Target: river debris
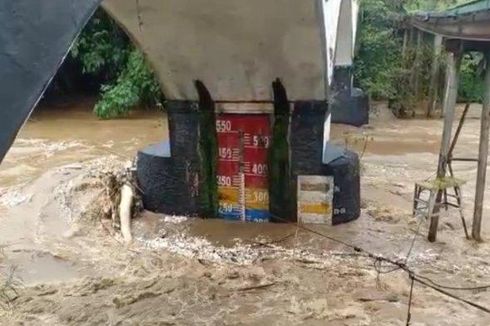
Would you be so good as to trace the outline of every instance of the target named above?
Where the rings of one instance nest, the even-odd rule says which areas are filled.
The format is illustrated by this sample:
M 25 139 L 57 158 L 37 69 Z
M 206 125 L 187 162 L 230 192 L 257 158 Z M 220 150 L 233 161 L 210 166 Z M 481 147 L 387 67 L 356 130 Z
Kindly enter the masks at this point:
M 17 269 L 13 266 L 11 266 L 5 271 L 0 271 L 0 309 L 6 310 L 10 309 L 15 301 L 19 296 L 18 289 L 22 286 L 21 281 L 17 278 L 15 273 Z
M 183 216 L 175 216 L 165 215 L 164 218 L 164 222 L 169 223 L 176 224 L 180 224 L 187 221 L 188 219 L 187 217 Z
M 143 208 L 142 201 L 139 194 L 134 173 L 135 170 L 132 162 L 123 162 L 112 156 L 91 161 L 86 163 L 82 171 L 76 176 L 65 183 L 60 184 L 55 190 L 55 197 L 62 209 L 66 218 L 68 223 L 84 223 L 111 220 L 111 227 L 117 230 L 121 230 L 120 206 L 121 204 L 121 191 L 125 188 L 131 192 L 131 196 L 130 206 L 126 208 L 128 214 L 133 217 L 139 214 Z M 61 173 L 69 173 L 75 168 L 72 165 L 59 168 Z M 127 239 L 128 233 L 128 223 L 126 223 L 125 232 Z
M 118 212 L 120 223 L 120 227 L 122 235 L 126 243 L 130 243 L 132 241 L 131 228 L 131 224 L 133 200 L 135 196 L 135 193 L 133 188 L 129 182 L 127 182 L 122 185 L 120 193 L 119 209 Z
M 204 238 L 187 235 L 185 232 L 176 232 L 178 233 L 156 238 L 145 238 L 140 236 L 136 237 L 136 241 L 144 247 L 149 249 L 158 250 L 164 250 L 185 257 L 196 259 L 203 264 L 211 263 L 239 265 L 243 266 L 274 259 L 281 259 L 290 260 L 314 269 L 325 269 L 329 266 L 342 259 L 337 252 L 333 252 L 314 253 L 304 248 L 288 248 L 274 244 L 264 246 L 253 244 L 245 244 L 238 241 L 234 246 L 230 247 L 217 245 Z

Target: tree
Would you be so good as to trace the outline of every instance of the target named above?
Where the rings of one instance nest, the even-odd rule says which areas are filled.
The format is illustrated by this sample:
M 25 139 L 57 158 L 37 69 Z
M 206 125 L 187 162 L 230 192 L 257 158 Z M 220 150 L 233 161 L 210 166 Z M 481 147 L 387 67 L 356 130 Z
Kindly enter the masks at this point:
M 415 104 L 419 99 L 414 98 L 408 87 L 399 85 L 409 85 L 415 56 L 418 55 L 422 89 L 428 86 L 429 69 L 433 53 L 431 48 L 425 45 L 418 50 L 422 53 L 416 54 L 413 48 L 404 58 L 401 52 L 403 45 L 403 30 L 406 28 L 404 18 L 410 11 L 425 10 L 443 10 L 455 5 L 459 5 L 469 1 L 453 0 L 362 0 L 361 5 L 361 19 L 359 27 L 358 45 L 359 49 L 355 59 L 355 83 L 369 94 L 374 99 L 395 99 L 408 105 Z M 461 82 L 463 85 L 460 89 L 460 95 L 466 98 L 476 99 L 480 98 L 479 94 L 481 87 L 477 86 L 480 82 L 475 63 L 469 61 L 463 64 L 463 70 Z M 418 95 L 424 95 L 423 91 Z
M 402 40 L 398 34 L 398 30 L 400 26 L 401 16 L 403 14 L 401 4 L 393 1 L 379 0 L 364 0 L 361 4 L 362 17 L 359 28 L 358 51 L 355 61 L 355 78 L 356 84 L 365 90 L 371 97 L 378 98 L 391 98 L 395 96 L 397 92 L 396 78 L 402 68 L 400 64 Z
M 99 9 L 90 20 L 75 43 L 71 51 L 71 56 L 81 64 L 83 73 L 95 76 L 101 84 L 100 92 L 101 97 L 95 106 L 94 111 L 100 118 L 111 118 L 127 114 L 133 108 L 138 105 L 154 106 L 159 104 L 162 99 L 162 94 L 157 80 L 145 61 L 143 54 L 131 44 L 130 40 L 122 30 L 103 10 Z

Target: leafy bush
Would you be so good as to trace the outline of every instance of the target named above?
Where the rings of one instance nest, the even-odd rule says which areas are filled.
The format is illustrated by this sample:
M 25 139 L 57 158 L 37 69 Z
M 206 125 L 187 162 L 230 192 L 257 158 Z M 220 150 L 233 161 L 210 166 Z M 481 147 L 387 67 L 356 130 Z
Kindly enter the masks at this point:
M 133 50 L 130 54 L 124 70 L 120 74 L 115 83 L 102 86 L 102 97 L 95 107 L 94 112 L 100 117 L 105 119 L 112 118 L 126 114 L 135 106 L 142 103 L 154 105 L 158 104 L 161 97 L 159 85 L 156 79 L 145 63 L 144 57 L 139 50 Z
M 104 82 L 111 81 L 117 78 L 118 74 L 124 67 L 128 59 L 131 48 L 130 41 L 126 35 L 118 26 L 103 10 L 99 9 L 90 20 L 78 38 L 71 50 L 71 56 L 79 61 L 82 67 L 83 73 L 96 75 Z
M 83 69 L 83 73 L 97 76 L 101 84 L 101 97 L 95 106 L 94 111 L 98 116 L 105 119 L 112 118 L 127 114 L 131 109 L 139 105 L 153 106 L 159 103 L 162 97 L 159 85 L 154 75 L 147 65 L 142 53 L 133 46 L 127 36 L 118 26 L 103 10 L 99 9 L 84 29 L 71 51 L 71 56 L 79 61 Z

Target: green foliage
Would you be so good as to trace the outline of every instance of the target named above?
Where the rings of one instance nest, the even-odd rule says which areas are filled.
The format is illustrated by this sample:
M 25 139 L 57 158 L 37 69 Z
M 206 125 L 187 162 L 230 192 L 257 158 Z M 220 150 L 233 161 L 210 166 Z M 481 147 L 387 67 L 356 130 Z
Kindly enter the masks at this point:
M 219 203 L 218 186 L 216 180 L 217 172 L 218 142 L 216 128 L 216 118 L 214 110 L 214 107 L 206 107 L 203 109 L 203 105 L 201 105 L 199 114 L 200 118 L 199 129 L 200 134 L 199 145 L 199 152 L 201 164 L 201 172 L 200 176 L 201 180 L 200 190 L 201 214 L 208 218 L 216 218 L 218 215 L 218 201 Z
M 383 0 L 364 0 L 361 4 L 362 18 L 359 30 L 359 50 L 355 62 L 355 75 L 356 83 L 374 98 L 393 98 L 397 93 L 397 88 L 396 80 L 400 73 L 402 68 L 400 64 L 401 52 L 401 40 L 397 34 L 398 14 L 396 6 L 391 2 Z
M 359 28 L 358 51 L 355 61 L 355 83 L 369 94 L 373 99 L 388 99 L 400 102 L 406 107 L 412 107 L 427 95 L 430 73 L 433 62 L 433 54 L 432 39 L 426 36 L 422 41 L 418 54 L 415 48 L 416 34 L 412 34 L 412 40 L 404 55 L 402 53 L 405 24 L 402 19 L 407 10 L 443 10 L 455 5 L 459 5 L 469 1 L 463 0 L 362 0 L 361 5 L 361 19 Z M 477 73 L 478 63 L 468 58 L 463 62 L 461 78 L 460 98 L 475 101 L 481 101 L 482 91 L 482 82 Z M 414 87 L 418 79 L 418 88 Z M 418 71 L 418 77 L 413 74 Z
M 269 178 L 269 190 L 271 206 L 271 213 L 280 218 L 285 219 L 290 219 L 291 203 L 290 169 L 289 158 L 290 148 L 288 140 L 288 134 L 290 123 L 290 116 L 288 110 L 289 106 L 283 104 L 283 108 L 276 108 L 275 110 L 272 140 L 272 145 L 269 150 L 268 160 Z
M 114 84 L 102 85 L 102 98 L 95 106 L 94 111 L 100 118 L 112 118 L 126 114 L 136 105 L 143 103 L 155 105 L 159 103 L 161 96 L 159 85 L 156 79 L 145 63 L 144 57 L 141 52 L 137 50 L 133 50 L 130 54 L 126 65 Z
M 127 114 L 130 110 L 139 105 L 153 106 L 158 105 L 162 97 L 159 85 L 154 75 L 146 63 L 143 54 L 132 45 L 125 34 L 105 12 L 99 9 L 89 22 L 72 48 L 71 56 L 79 61 L 83 69 L 83 73 L 97 76 L 101 84 L 101 97 L 95 106 L 94 111 L 96 115 L 104 119 L 113 118 Z
M 98 9 L 82 32 L 72 48 L 71 52 L 71 56 L 79 61 L 82 67 L 83 73 L 97 75 L 105 81 L 114 80 L 125 65 L 131 50 L 131 45 L 128 38 L 124 33 L 117 25 L 103 10 Z
M 483 101 L 484 87 L 484 83 L 481 72 L 482 72 L 482 68 L 481 64 L 484 56 L 480 53 L 469 53 L 464 56 L 461 67 L 459 90 L 459 100 L 463 102 L 475 102 L 480 103 Z

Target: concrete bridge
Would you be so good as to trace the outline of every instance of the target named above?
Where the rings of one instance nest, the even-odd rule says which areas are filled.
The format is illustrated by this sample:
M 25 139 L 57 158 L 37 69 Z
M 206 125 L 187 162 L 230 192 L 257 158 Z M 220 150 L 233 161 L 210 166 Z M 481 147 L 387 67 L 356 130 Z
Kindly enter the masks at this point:
M 115 19 L 144 54 L 160 82 L 170 120 L 170 142 L 141 152 L 141 179 L 148 195 L 145 202 L 156 210 L 170 213 L 201 214 L 203 201 L 209 206 L 217 205 L 218 197 L 232 197 L 229 202 L 219 202 L 220 215 L 268 221 L 270 206 L 272 211 L 290 197 L 296 198 L 297 177 L 307 174 L 326 176 L 336 175 L 335 186 L 328 187 L 330 202 L 312 207 L 313 215 L 319 212 L 332 223 L 340 223 L 359 217 L 359 177 L 357 156 L 328 145 L 332 107 L 327 102 L 335 102 L 342 113 L 342 101 L 349 101 L 348 108 L 362 103 L 367 114 L 367 99 L 362 93 L 352 97 L 352 63 L 357 25 L 358 3 L 354 0 L 209 0 L 205 1 L 189 0 L 15 0 L 0 3 L 0 70 L 2 74 L 0 92 L 0 160 L 4 156 L 22 125 L 31 113 L 63 61 L 76 37 L 100 4 Z M 218 151 L 240 154 L 230 157 L 232 163 L 216 162 Z M 297 202 L 293 201 L 286 212 L 274 214 L 295 216 Z M 342 81 L 336 84 L 332 82 L 337 62 Z M 351 166 L 352 173 L 341 176 L 343 166 Z M 264 172 L 269 163 L 277 174 Z M 246 203 L 249 194 L 257 195 L 255 200 Z M 162 200 L 162 193 L 168 194 L 168 201 Z M 272 130 L 284 130 L 276 135 Z
M 165 97 L 170 100 L 198 100 L 198 95 L 192 81 L 199 79 L 204 83 L 216 101 L 272 101 L 271 82 L 279 77 L 284 83 L 290 100 L 327 100 L 336 57 L 341 65 L 351 65 L 357 22 L 357 1 L 324 0 L 297 1 L 291 0 L 264 1 L 212 0 L 203 5 L 193 0 L 116 0 L 50 1 L 20 0 L 5 2 L 0 5 L 0 63 L 2 77 L 0 120 L 10 122 L 0 129 L 0 158 L 4 156 L 16 133 L 34 107 L 62 62 L 75 38 L 98 6 L 102 5 L 123 28 L 144 53 L 159 78 Z

